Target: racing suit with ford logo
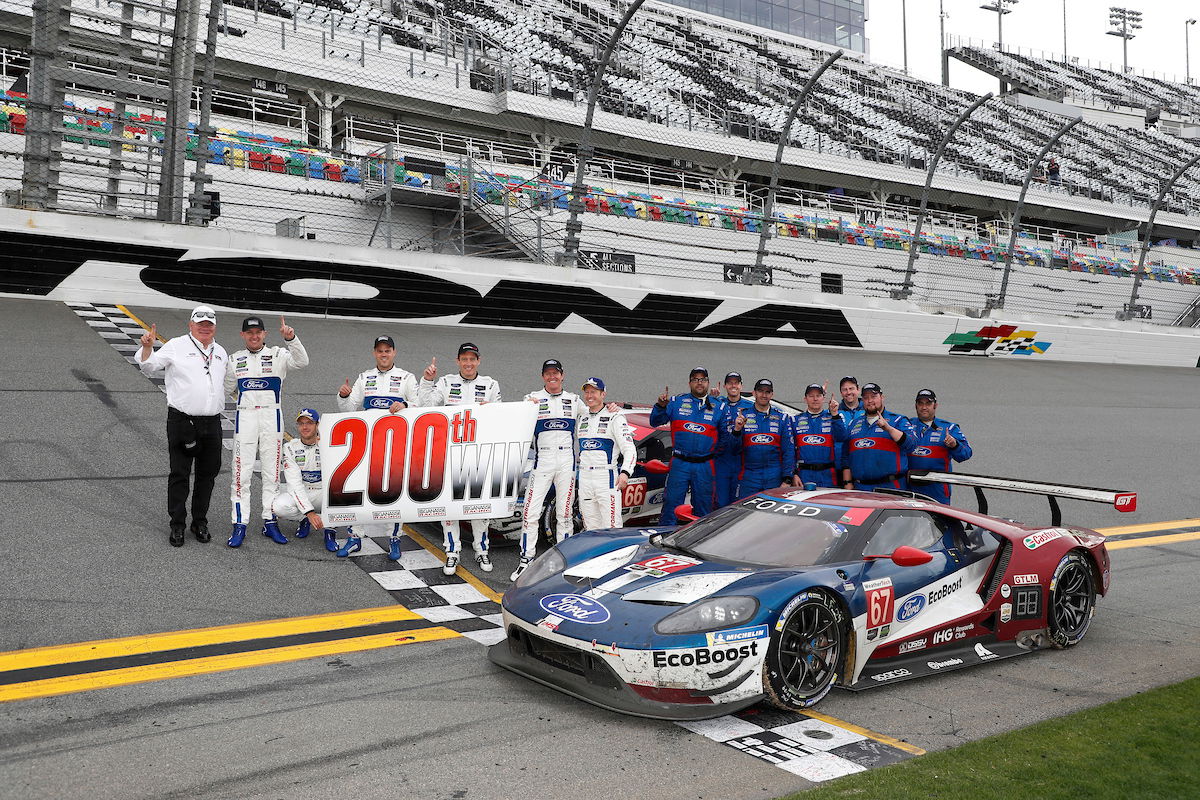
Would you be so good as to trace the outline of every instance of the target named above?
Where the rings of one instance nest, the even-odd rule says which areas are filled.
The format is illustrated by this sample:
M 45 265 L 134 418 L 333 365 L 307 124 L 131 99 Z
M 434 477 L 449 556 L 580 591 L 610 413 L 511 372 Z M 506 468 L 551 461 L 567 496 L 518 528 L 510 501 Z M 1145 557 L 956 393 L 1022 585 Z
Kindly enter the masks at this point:
M 271 504 L 280 490 L 279 483 L 283 427 L 281 408 L 281 388 L 289 370 L 303 368 L 309 364 L 308 354 L 297 336 L 285 343 L 287 347 L 262 347 L 256 353 L 243 349 L 231 354 L 225 378 L 225 391 L 236 398 L 237 405 L 234 430 L 231 485 L 231 517 L 234 524 L 247 524 L 249 515 L 251 483 L 256 456 L 261 462 L 262 494 L 262 512 L 264 519 L 272 519 Z
M 339 411 L 346 412 L 377 409 L 387 411 L 394 402 L 403 402 L 409 407 L 419 407 L 417 382 L 414 374 L 394 365 L 390 370 L 381 372 L 377 369 L 370 369 L 361 373 L 354 381 L 350 395 L 344 398 L 335 394 Z M 349 536 L 389 535 L 394 541 L 400 536 L 402 523 L 375 523 L 355 526 L 349 529 Z
M 743 499 L 764 490 L 778 487 L 784 482 L 790 482 L 795 462 L 795 452 L 791 428 L 791 417 L 776 408 L 772 407 L 764 412 L 754 408 L 744 413 L 745 424 L 734 446 L 741 455 L 741 469 L 739 475 L 738 499 Z
M 713 509 L 715 468 L 714 459 L 728 442 L 729 404 L 724 398 L 707 396 L 701 397 L 689 393 L 677 395 L 670 399 L 665 407 L 655 404 L 650 415 L 650 424 L 656 427 L 670 422 L 672 434 L 673 451 L 663 499 L 663 509 L 658 523 L 663 526 L 677 525 L 676 507 L 684 502 L 690 489 L 693 509 L 697 516 L 707 515 Z
M 737 489 L 741 467 L 741 457 L 734 447 L 726 447 L 715 457 L 715 507 L 722 507 L 734 501 L 737 495 Z M 753 400 L 747 397 L 741 397 L 736 404 L 730 404 L 730 422 L 736 418 L 739 409 L 746 413 L 755 406 Z
M 419 405 L 423 407 L 469 405 L 502 402 L 499 383 L 487 376 L 478 376 L 470 382 L 457 373 L 439 377 L 435 383 L 422 377 L 418 390 Z M 459 520 L 443 520 L 441 524 L 443 531 L 443 547 L 446 554 L 461 554 L 461 524 Z M 488 529 L 490 520 L 473 520 L 472 529 L 475 533 L 475 549 L 477 553 L 489 553 Z
M 815 415 L 806 410 L 792 417 L 792 432 L 797 460 L 794 473 L 801 479 L 801 485 L 813 484 L 818 488 L 838 488 L 841 484 L 839 477 L 844 457 L 844 444 L 847 439 L 847 427 L 840 415 L 835 416 L 824 410 Z
M 543 389 L 526 395 L 525 400 L 535 402 L 537 406 L 537 414 L 532 445 L 533 463 L 523 504 L 521 545 L 522 557 L 532 559 L 536 550 L 539 523 L 549 488 L 553 485 L 555 489 L 556 521 L 556 537 L 559 542 L 573 534 L 573 504 L 575 485 L 575 439 L 577 420 L 587 410 L 581 399 L 573 393 L 565 392 L 553 395 Z
M 917 419 L 910 420 L 914 433 L 915 447 L 909 455 L 909 467 L 914 470 L 921 469 L 945 472 L 952 472 L 952 461 L 962 462 L 968 460 L 973 454 L 972 448 L 958 425 L 936 417 L 928 426 Z M 914 483 L 912 489 L 943 503 L 950 504 L 951 485 L 942 483 Z M 947 434 L 956 440 L 956 446 L 952 449 L 945 444 Z
M 275 497 L 271 506 L 273 512 L 280 517 L 293 520 L 302 519 L 309 511 L 321 511 L 323 484 L 319 444 L 306 445 L 298 438 L 294 438 L 284 444 L 282 450 L 282 470 L 285 481 L 285 489 Z
M 889 433 L 876 423 L 869 422 L 866 415 L 856 418 L 849 427 L 845 453 L 846 465 L 850 467 L 855 488 L 865 491 L 881 488 L 907 489 L 908 454 L 915 448 L 915 436 L 908 418 L 885 410 L 883 415 L 891 426 L 903 433 L 899 442 L 893 441 Z
M 577 489 L 584 530 L 620 528 L 623 520 L 621 495 L 616 485 L 619 473 L 631 476 L 636 462 L 636 448 L 631 430 L 623 414 L 619 412 L 611 413 L 602 408 L 599 412 L 586 414 L 580 418 L 578 425 L 578 449 Z

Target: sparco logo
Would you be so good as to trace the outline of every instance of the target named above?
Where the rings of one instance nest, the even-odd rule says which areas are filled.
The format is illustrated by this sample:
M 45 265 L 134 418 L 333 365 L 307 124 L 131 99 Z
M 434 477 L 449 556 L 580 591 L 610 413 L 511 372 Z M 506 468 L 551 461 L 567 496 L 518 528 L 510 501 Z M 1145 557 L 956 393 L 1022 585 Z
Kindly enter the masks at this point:
M 964 664 L 962 658 L 953 658 L 942 661 L 930 661 L 926 662 L 928 667 L 935 670 Z
M 825 437 L 818 435 L 807 435 L 802 438 L 802 443 L 812 445 L 825 444 L 826 442 Z
M 897 669 L 891 671 L 871 676 L 873 680 L 881 682 L 891 680 L 902 677 L 910 676 L 912 672 L 906 669 Z
M 963 583 L 963 578 L 961 577 L 953 583 L 944 586 L 929 593 L 929 601 L 931 604 L 945 598 L 962 587 Z
M 258 390 L 267 389 L 269 385 L 267 381 L 259 379 L 243 379 L 242 384 L 244 390 Z
M 574 594 L 552 594 L 541 599 L 540 605 L 543 610 L 560 617 L 584 624 L 598 624 L 608 621 L 611 615 L 608 609 L 597 601 L 593 599 Z
M 758 654 L 758 641 L 753 641 L 748 644 L 733 647 L 718 649 L 699 648 L 694 650 L 676 651 L 653 651 L 653 666 L 657 668 L 662 667 L 679 667 L 702 666 L 710 664 L 718 664 L 740 660 Z
M 875 446 L 875 441 L 872 439 L 858 439 L 854 441 L 854 447 L 860 449 L 871 448 Z
M 683 424 L 682 427 L 683 429 L 691 432 L 702 433 L 706 430 L 702 425 L 695 423 L 688 422 Z
M 774 441 L 774 437 L 769 434 L 758 434 L 750 437 L 750 442 L 754 444 L 768 444 Z
M 549 420 L 543 423 L 543 428 L 549 430 L 564 430 L 569 428 L 569 423 L 564 420 Z

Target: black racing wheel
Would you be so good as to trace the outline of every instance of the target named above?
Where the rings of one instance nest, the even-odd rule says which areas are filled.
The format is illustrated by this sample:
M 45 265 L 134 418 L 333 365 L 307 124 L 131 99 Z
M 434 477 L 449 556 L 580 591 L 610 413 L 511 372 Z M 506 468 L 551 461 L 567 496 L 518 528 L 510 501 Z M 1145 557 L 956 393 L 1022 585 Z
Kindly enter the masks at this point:
M 811 707 L 826 695 L 839 678 L 845 659 L 848 636 L 848 625 L 845 613 L 834 598 L 824 592 L 809 590 L 798 595 L 788 603 L 775 626 L 764 664 L 763 676 L 764 694 L 772 704 L 784 709 L 797 710 Z
M 1087 556 L 1076 550 L 1065 555 L 1056 568 L 1049 586 L 1047 616 L 1049 636 L 1054 647 L 1061 649 L 1073 646 L 1082 640 L 1088 629 L 1094 612 L 1096 596 L 1095 575 Z

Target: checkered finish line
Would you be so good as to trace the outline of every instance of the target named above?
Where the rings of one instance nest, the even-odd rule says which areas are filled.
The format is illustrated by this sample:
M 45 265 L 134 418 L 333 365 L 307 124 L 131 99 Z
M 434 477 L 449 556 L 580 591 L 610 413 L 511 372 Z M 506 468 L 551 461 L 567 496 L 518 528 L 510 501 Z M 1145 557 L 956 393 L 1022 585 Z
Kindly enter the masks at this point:
M 99 305 L 77 302 L 65 302 L 70 309 L 112 347 L 124 360 L 140 371 L 135 355 L 141 349 L 140 340 L 145 330 L 138 322 L 132 319 L 121 309 L 111 305 Z M 221 422 L 223 442 L 226 449 L 232 449 L 236 405 L 232 399 L 226 398 Z M 146 376 L 148 380 L 165 393 L 165 379 L 160 376 Z

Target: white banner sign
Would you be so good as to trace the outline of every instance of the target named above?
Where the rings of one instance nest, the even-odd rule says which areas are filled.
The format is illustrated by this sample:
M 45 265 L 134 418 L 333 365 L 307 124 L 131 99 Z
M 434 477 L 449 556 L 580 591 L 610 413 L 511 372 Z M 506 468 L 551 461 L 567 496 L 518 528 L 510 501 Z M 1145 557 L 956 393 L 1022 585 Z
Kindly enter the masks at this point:
M 522 490 L 523 468 L 532 438 L 537 407 L 527 401 L 481 405 L 407 409 L 397 415 L 378 410 L 323 414 L 320 425 L 324 494 L 323 518 L 330 525 L 501 518 L 511 515 Z

